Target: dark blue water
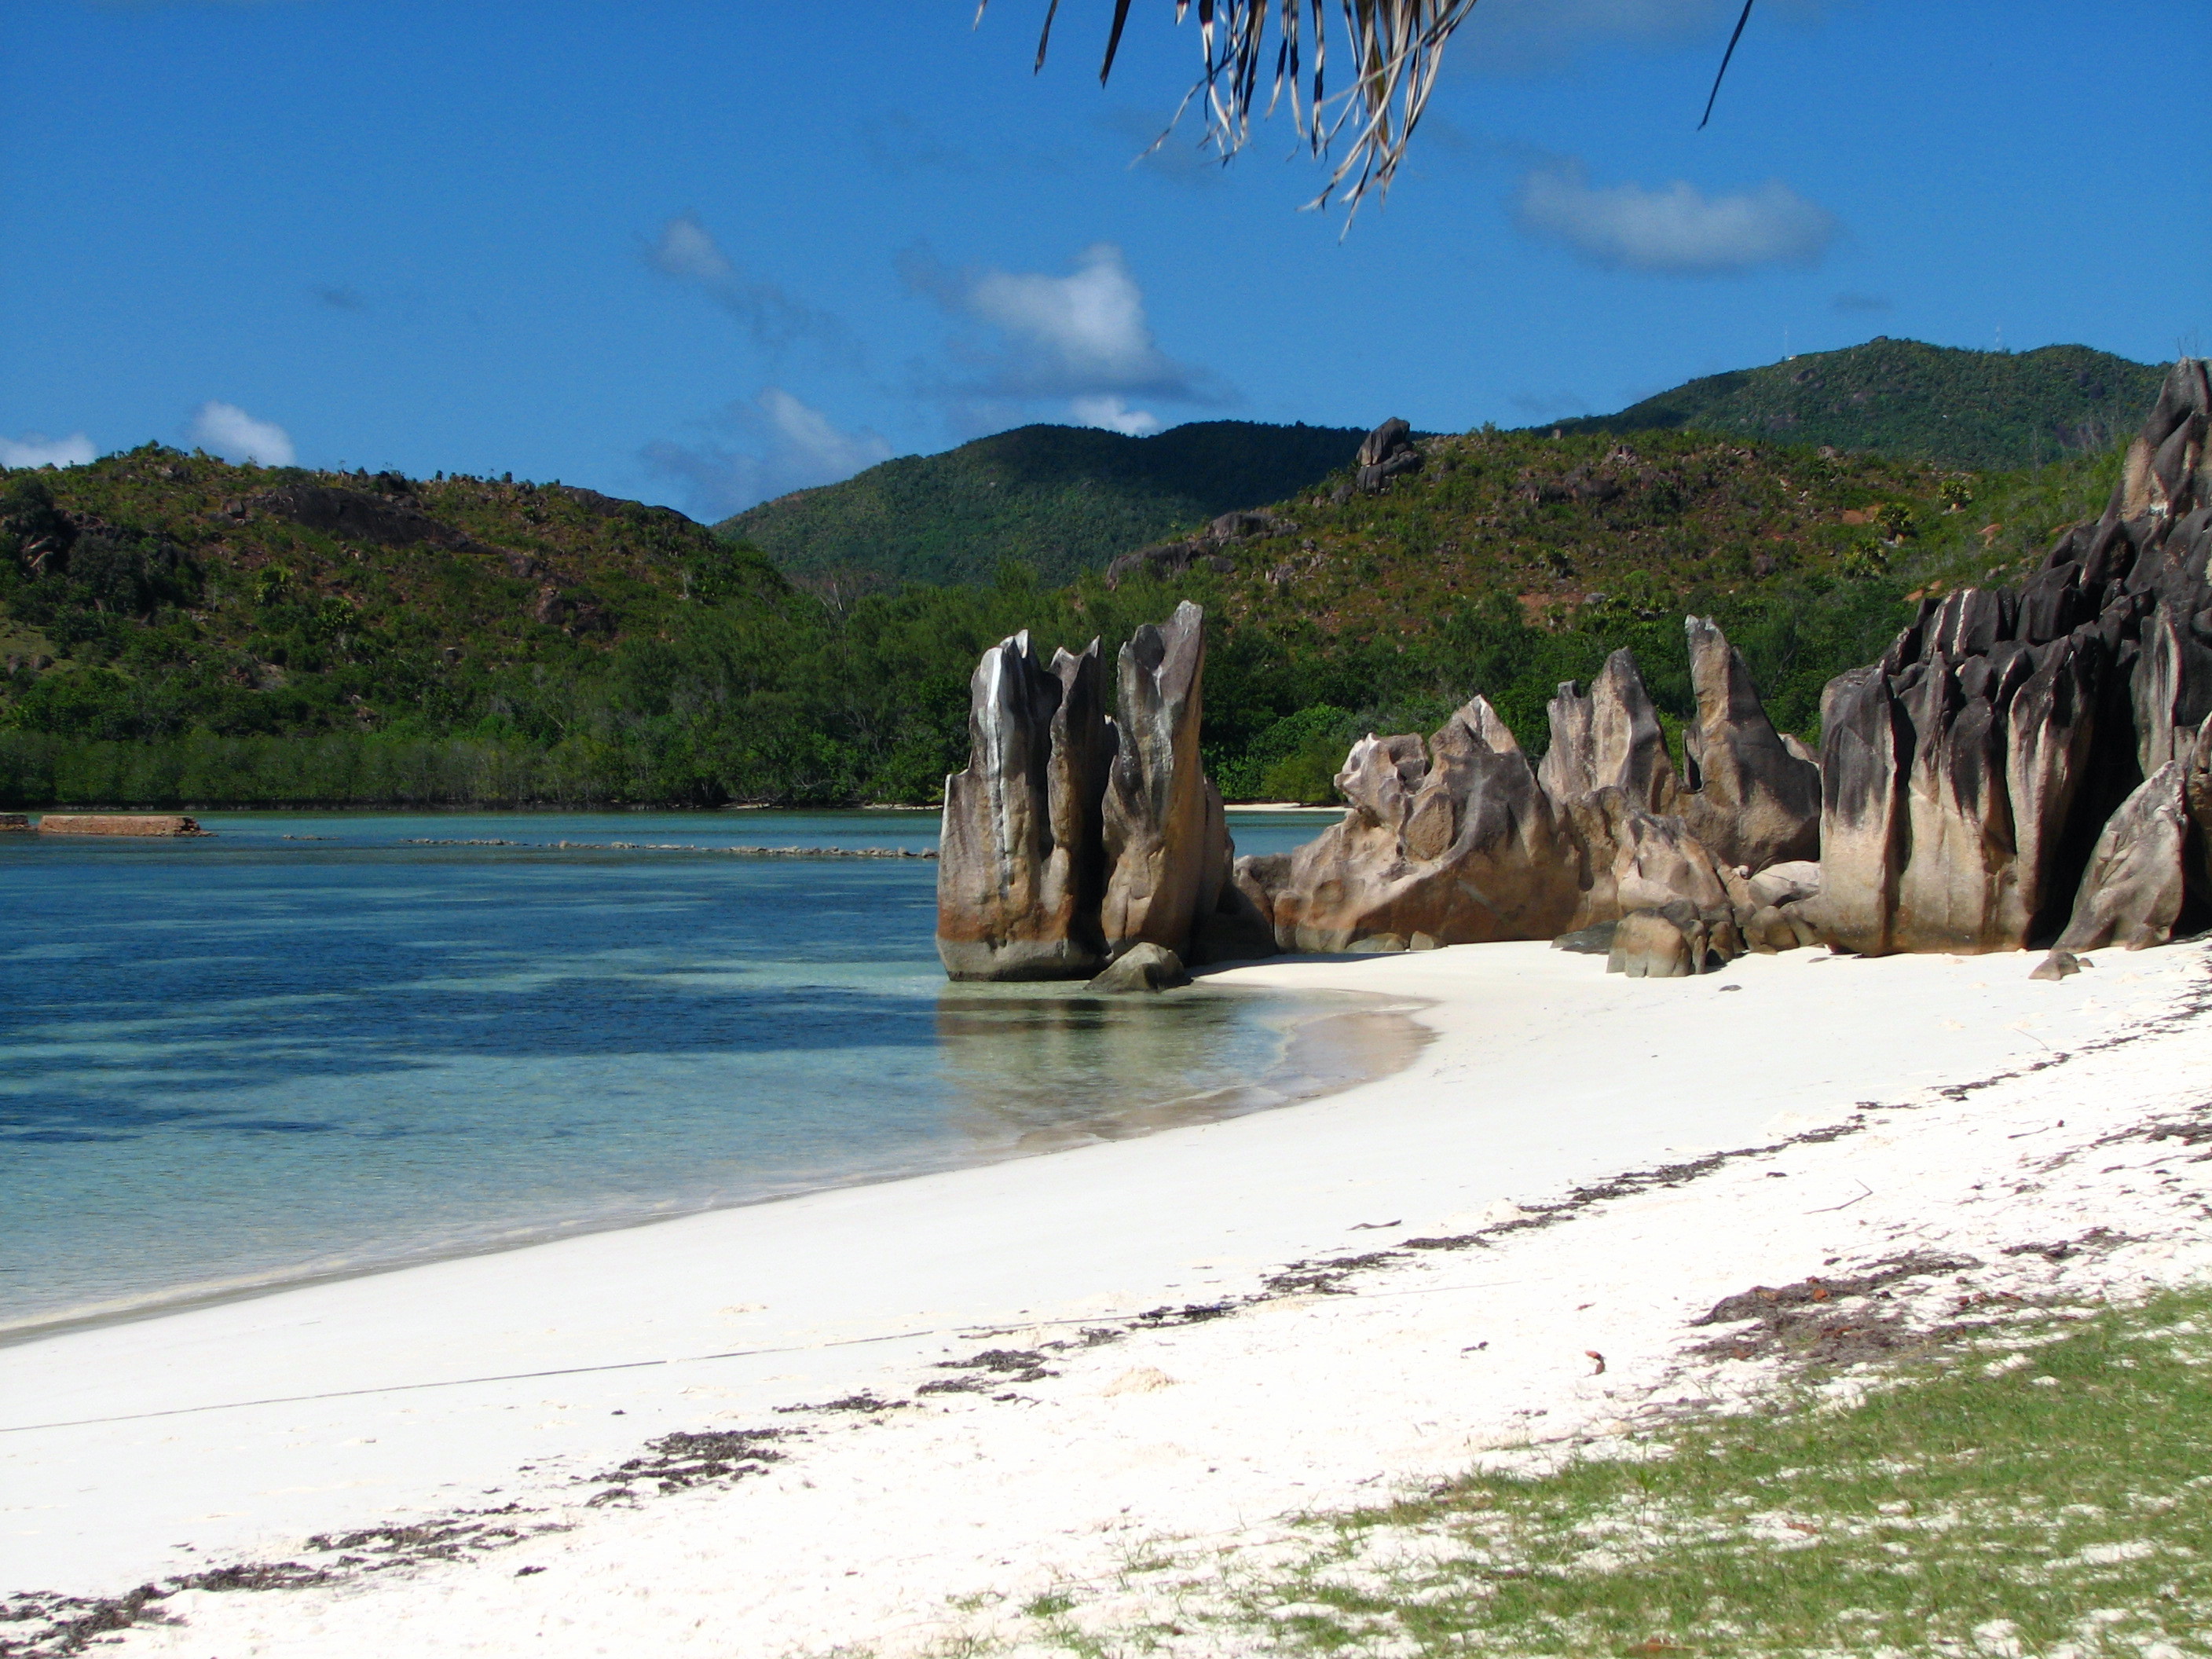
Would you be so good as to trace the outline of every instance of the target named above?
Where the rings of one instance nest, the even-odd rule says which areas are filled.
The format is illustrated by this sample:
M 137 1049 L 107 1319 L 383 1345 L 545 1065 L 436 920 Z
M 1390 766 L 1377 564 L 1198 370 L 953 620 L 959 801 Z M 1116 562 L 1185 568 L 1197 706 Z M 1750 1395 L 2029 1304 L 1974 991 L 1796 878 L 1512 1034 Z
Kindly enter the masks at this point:
M 742 846 L 933 848 L 933 814 L 720 814 L 208 815 L 209 840 L 136 842 L 0 836 L 6 992 L 0 998 L 0 1331 L 1018 1153 L 1269 1103 L 1316 1087 L 1286 1065 L 1289 1037 L 1316 1005 L 1226 992 L 1104 1000 L 1065 988 L 949 987 L 933 954 L 933 861 L 744 858 Z M 1241 851 L 1276 850 L 1312 834 L 1315 821 L 1288 817 L 1237 821 Z

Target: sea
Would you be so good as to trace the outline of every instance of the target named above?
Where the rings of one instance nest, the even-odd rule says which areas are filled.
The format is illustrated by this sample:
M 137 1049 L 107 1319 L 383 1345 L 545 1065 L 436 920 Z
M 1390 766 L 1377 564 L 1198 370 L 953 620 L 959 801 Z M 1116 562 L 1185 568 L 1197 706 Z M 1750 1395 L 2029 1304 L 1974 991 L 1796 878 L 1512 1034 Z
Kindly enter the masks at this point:
M 1079 985 L 951 985 L 934 954 L 934 812 L 687 813 L 203 813 L 200 840 L 0 837 L 0 1341 L 334 1277 L 836 1187 L 1024 1156 L 1305 1099 L 1399 1062 L 1407 1049 L 1404 1018 L 1355 1000 L 1199 987 L 1166 996 L 1090 997 Z M 1286 851 L 1324 822 L 1305 814 L 1233 814 L 1239 852 Z

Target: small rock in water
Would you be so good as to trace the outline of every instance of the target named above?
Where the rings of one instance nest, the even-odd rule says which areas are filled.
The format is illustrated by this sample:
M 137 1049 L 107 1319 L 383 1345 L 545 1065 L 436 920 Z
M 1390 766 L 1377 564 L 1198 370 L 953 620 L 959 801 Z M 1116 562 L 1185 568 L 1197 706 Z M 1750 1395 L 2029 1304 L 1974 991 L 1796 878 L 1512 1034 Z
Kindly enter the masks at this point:
M 1086 989 L 1093 993 L 1154 992 L 1189 983 L 1181 957 L 1172 951 L 1154 943 L 1144 942 L 1133 945 L 1088 983 Z

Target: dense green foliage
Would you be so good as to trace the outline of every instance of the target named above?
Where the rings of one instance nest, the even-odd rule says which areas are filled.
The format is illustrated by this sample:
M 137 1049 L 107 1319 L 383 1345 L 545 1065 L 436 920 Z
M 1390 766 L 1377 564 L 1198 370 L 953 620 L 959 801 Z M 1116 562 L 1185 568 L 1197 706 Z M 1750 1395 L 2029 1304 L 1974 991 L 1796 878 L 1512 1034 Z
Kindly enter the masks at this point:
M 1470 693 L 1486 692 L 1534 750 L 1557 682 L 1589 677 L 1613 648 L 1631 645 L 1669 720 L 1690 710 L 1682 612 L 1716 615 L 1745 651 L 1780 723 L 1812 737 L 1826 678 L 1877 653 L 1930 588 L 2015 573 L 2110 486 L 2109 454 L 2005 477 L 1662 432 L 1630 441 L 1486 432 L 1429 441 L 1425 468 L 1364 495 L 1339 475 L 1281 506 L 1294 524 L 1171 578 L 1042 586 L 1018 564 L 978 586 L 909 586 L 845 601 L 799 588 L 763 556 L 675 514 L 555 485 L 242 468 L 152 446 L 71 470 L 0 474 L 0 805 L 929 801 L 966 757 L 966 682 L 984 647 L 1022 627 L 1048 647 L 1098 637 L 1109 661 L 1130 631 L 1190 597 L 1210 612 L 1206 748 L 1230 796 L 1324 800 L 1346 742 L 1363 730 L 1429 730 Z
M 1364 434 L 1333 428 L 1217 421 L 1187 424 L 1142 439 L 1092 428 L 1034 424 L 975 441 L 941 454 L 895 459 L 840 483 L 788 495 L 734 516 L 719 528 L 763 549 L 781 568 L 810 583 L 847 593 L 907 581 L 954 584 L 988 581 L 1007 560 L 1026 564 L 1044 581 L 1065 581 L 1184 526 L 1293 494 L 1351 460 Z
M 1827 446 L 1960 468 L 2016 470 L 2107 448 L 2132 432 L 2156 396 L 2164 370 L 2081 346 L 2052 346 L 2018 354 L 1955 349 L 1880 337 L 1863 345 L 1696 380 L 1613 414 L 1564 422 L 1565 433 L 1694 428 L 1810 446 Z

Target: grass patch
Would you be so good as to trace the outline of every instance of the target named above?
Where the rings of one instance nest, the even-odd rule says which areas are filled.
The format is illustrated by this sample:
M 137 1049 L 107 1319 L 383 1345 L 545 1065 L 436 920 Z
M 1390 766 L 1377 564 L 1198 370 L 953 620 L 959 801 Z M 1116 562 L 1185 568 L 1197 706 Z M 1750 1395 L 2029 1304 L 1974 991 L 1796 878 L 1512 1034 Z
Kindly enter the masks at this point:
M 1477 1474 L 1415 1502 L 1313 1520 L 1322 1537 L 1289 1565 L 1229 1579 L 1203 1622 L 1284 1653 L 1474 1654 L 1790 1653 L 2177 1656 L 2212 1649 L 2212 1291 L 2198 1291 L 2049 1328 L 2011 1352 L 1974 1351 L 1897 1370 L 1848 1405 L 1814 1387 L 1767 1413 L 1679 1424 L 1626 1459 L 1583 1459 L 1551 1474 Z

